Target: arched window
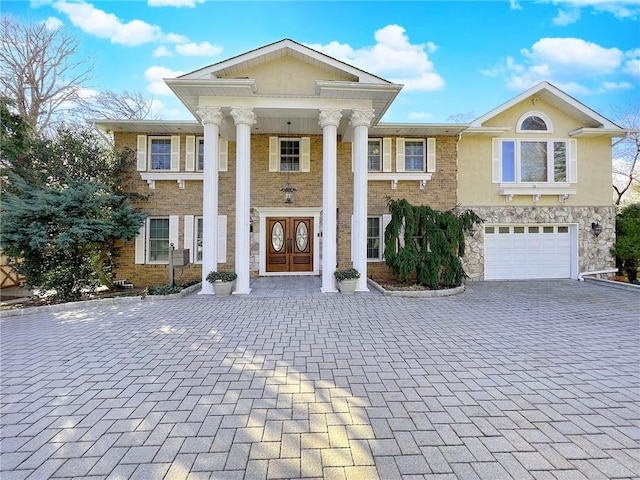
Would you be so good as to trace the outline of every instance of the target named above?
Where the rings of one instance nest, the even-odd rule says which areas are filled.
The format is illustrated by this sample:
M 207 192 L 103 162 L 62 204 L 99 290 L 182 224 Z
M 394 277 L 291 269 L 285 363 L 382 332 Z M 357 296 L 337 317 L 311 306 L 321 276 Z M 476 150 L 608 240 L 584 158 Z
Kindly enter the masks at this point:
M 528 112 L 518 119 L 517 132 L 543 132 L 552 133 L 553 129 L 550 119 L 545 115 L 539 112 Z

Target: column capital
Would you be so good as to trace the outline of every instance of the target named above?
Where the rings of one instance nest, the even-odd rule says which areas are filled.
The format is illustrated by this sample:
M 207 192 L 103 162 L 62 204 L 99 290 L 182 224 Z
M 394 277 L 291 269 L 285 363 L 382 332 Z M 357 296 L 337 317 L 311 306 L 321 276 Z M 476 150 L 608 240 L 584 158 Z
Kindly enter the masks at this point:
M 251 126 L 256 123 L 256 116 L 254 112 L 252 107 L 233 107 L 230 112 L 230 113 L 234 120 L 236 125 L 243 124 Z
M 222 122 L 224 116 L 220 107 L 208 106 L 198 106 L 197 110 L 197 114 L 200 116 L 202 124 L 212 123 L 216 125 L 220 126 Z
M 340 121 L 342 117 L 341 109 L 321 109 L 319 115 L 319 125 L 323 128 L 327 126 L 331 126 L 338 127 Z
M 374 117 L 374 109 L 353 109 L 351 117 L 350 124 L 353 127 L 364 126 L 369 127 Z

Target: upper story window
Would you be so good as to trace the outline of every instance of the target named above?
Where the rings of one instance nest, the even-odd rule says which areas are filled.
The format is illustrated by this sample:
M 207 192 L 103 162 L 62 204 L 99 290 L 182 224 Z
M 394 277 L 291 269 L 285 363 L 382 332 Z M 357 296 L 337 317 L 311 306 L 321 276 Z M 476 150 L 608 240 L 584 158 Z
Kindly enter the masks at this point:
M 299 139 L 281 138 L 280 141 L 280 171 L 300 171 L 300 155 L 301 151 Z
M 171 155 L 172 149 L 171 142 L 171 138 L 167 137 L 149 137 L 150 167 L 151 170 L 171 170 Z
M 382 170 L 382 139 L 368 139 L 368 172 L 378 172 Z
M 410 172 L 421 172 L 425 171 L 425 144 L 424 140 L 420 140 L 406 139 L 404 149 L 405 167 L 405 171 Z
M 547 116 L 540 112 L 528 112 L 520 117 L 517 124 L 516 131 L 520 133 L 553 133 L 553 126 L 550 119 Z
M 269 172 L 309 172 L 311 167 L 311 144 L 310 137 L 291 138 L 287 137 L 269 137 Z
M 575 140 L 550 140 L 494 139 L 493 150 L 493 178 L 496 183 L 567 183 L 576 181 L 577 154 Z

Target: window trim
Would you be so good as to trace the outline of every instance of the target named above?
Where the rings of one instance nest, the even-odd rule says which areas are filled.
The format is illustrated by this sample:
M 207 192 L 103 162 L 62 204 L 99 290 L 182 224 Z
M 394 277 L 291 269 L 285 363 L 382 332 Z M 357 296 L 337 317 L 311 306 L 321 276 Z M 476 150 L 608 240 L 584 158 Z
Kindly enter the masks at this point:
M 571 155 L 572 157 L 571 149 L 575 148 L 572 144 L 572 139 L 556 138 L 499 138 L 499 151 L 494 153 L 494 169 L 499 165 L 499 178 L 497 183 L 507 186 L 515 186 L 519 185 L 526 186 L 540 185 L 549 186 L 556 186 L 567 185 L 570 183 Z M 522 151 L 521 147 L 522 143 L 529 143 L 531 142 L 538 142 L 546 144 L 547 159 L 546 160 L 546 179 L 539 181 L 522 181 Z M 556 182 L 555 179 L 555 160 L 554 149 L 555 143 L 565 143 L 565 180 Z M 513 161 L 514 173 L 514 181 L 504 180 L 504 163 L 503 158 L 504 144 L 508 142 L 513 142 L 514 146 L 514 157 Z
M 147 136 L 148 166 L 148 170 L 152 172 L 166 172 L 171 171 L 172 159 L 172 149 L 173 149 L 171 136 Z M 153 155 L 152 146 L 154 140 L 169 140 L 169 152 L 168 157 L 169 161 L 168 168 L 153 168 Z
M 543 113 L 539 111 L 529 111 L 520 116 L 517 122 L 516 127 L 516 133 L 531 134 L 550 134 L 554 133 L 554 129 L 553 124 L 551 120 L 548 116 Z M 522 128 L 522 124 L 523 124 L 525 120 L 532 116 L 536 116 L 540 118 L 545 122 L 546 126 L 546 130 L 527 130 Z
M 367 262 L 378 262 L 382 261 L 384 250 L 384 234 L 383 223 L 384 223 L 382 215 L 368 215 L 367 218 Z M 378 251 L 378 257 L 369 257 L 368 255 L 369 251 L 368 244 L 370 238 L 375 238 L 369 236 L 369 223 L 368 223 L 370 219 L 377 219 L 379 223 L 378 224 L 378 234 L 377 238 L 379 242 Z
M 203 172 L 205 168 L 201 168 L 200 167 L 200 156 L 199 149 L 200 143 L 201 141 L 204 149 L 204 136 L 195 136 L 194 160 L 195 166 L 195 171 L 198 172 Z M 203 167 L 204 167 L 204 150 L 203 152 Z
M 146 250 L 146 254 L 145 256 L 147 264 L 169 264 L 169 257 L 165 260 L 151 260 L 151 222 L 154 220 L 166 220 L 168 223 L 168 231 L 167 246 L 170 255 L 171 233 L 171 218 L 168 216 L 154 216 L 147 219 L 147 229 L 145 241 Z
M 378 173 L 383 172 L 384 167 L 383 164 L 384 161 L 383 138 L 379 137 L 374 137 L 372 138 L 368 138 L 367 147 L 368 145 L 367 160 L 368 173 Z M 371 169 L 370 164 L 369 144 L 374 142 L 377 143 L 379 148 L 378 158 L 379 164 L 379 169 Z
M 409 173 L 421 173 L 427 171 L 427 143 L 426 138 L 405 138 L 403 148 L 404 146 L 403 160 L 404 158 L 404 172 Z M 421 169 L 407 169 L 407 142 L 416 143 L 422 143 L 422 165 Z
M 302 141 L 301 137 L 278 137 L 278 171 L 282 172 L 291 173 L 297 173 L 302 171 Z M 283 142 L 297 142 L 298 146 L 297 163 L 298 169 L 283 169 L 283 160 L 282 146 Z M 293 158 L 296 155 L 289 155 Z M 292 162 L 291 166 L 295 165 Z

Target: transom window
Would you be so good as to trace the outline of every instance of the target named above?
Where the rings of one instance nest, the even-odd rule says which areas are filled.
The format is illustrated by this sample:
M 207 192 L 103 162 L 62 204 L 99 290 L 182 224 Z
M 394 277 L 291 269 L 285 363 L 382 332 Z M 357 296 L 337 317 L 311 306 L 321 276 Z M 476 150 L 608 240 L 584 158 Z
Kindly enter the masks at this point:
M 166 262 L 169 258 L 169 218 L 151 218 L 149 221 L 149 237 L 148 254 L 150 262 Z
M 150 156 L 151 170 L 170 170 L 171 166 L 171 138 L 163 138 L 153 137 L 149 139 L 150 144 L 149 146 Z
M 280 138 L 280 171 L 300 171 L 300 139 Z
M 516 131 L 523 133 L 553 133 L 553 126 L 551 120 L 543 112 L 528 112 L 521 116 L 517 123 Z
M 525 183 L 531 182 L 560 183 L 567 183 L 567 141 L 547 140 L 503 140 L 501 152 L 502 182 Z
M 405 171 L 410 172 L 421 172 L 425 171 L 425 141 L 421 140 L 405 139 Z
M 368 139 L 368 171 L 373 172 L 377 172 L 381 171 L 381 167 L 382 163 L 381 159 L 382 157 L 382 139 Z

